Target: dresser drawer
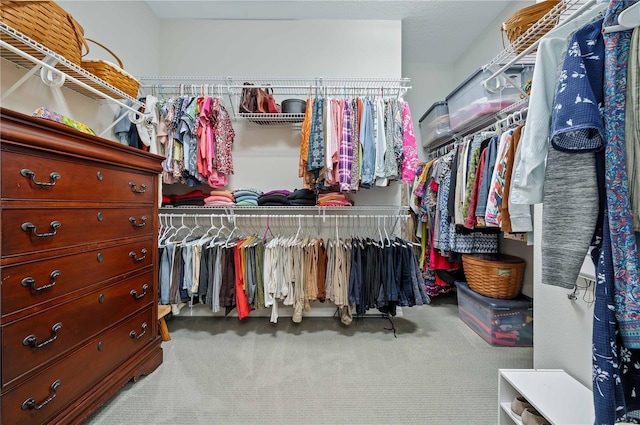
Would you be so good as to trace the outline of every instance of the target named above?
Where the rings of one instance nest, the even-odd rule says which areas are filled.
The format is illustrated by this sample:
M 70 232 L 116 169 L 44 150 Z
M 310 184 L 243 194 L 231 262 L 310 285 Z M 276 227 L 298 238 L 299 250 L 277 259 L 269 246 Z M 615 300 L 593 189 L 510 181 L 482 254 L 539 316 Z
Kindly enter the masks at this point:
M 95 338 L 78 350 L 65 357 L 53 365 L 27 380 L 19 386 L 3 394 L 1 405 L 1 423 L 15 425 L 45 423 L 53 416 L 79 397 L 129 357 L 148 343 L 155 337 L 152 333 L 153 312 L 150 305 L 145 310 L 114 328 Z
M 149 272 L 74 300 L 40 312 L 2 327 L 2 382 L 4 386 L 23 374 L 61 354 L 94 335 L 122 318 L 151 303 L 155 297 L 150 288 L 153 288 L 153 273 Z M 143 289 L 147 284 L 147 290 Z
M 3 317 L 14 312 L 40 304 L 117 276 L 134 272 L 152 265 L 152 254 L 154 247 L 154 238 L 146 241 L 120 245 L 42 260 L 6 266 L 0 269 L 0 279 L 2 283 L 1 310 Z
M 113 239 L 151 235 L 155 233 L 153 211 L 148 208 L 50 208 L 46 209 L 27 208 L 23 209 L 3 209 L 2 214 L 1 233 L 12 237 L 2 237 L 2 256 L 8 256 L 87 244 Z
M 2 151 L 1 190 L 3 200 L 44 200 L 67 201 L 107 201 L 151 204 L 155 202 L 154 195 L 155 176 L 126 171 L 97 163 L 81 162 L 75 158 L 67 159 L 63 156 L 34 151 L 27 154 L 10 151 Z

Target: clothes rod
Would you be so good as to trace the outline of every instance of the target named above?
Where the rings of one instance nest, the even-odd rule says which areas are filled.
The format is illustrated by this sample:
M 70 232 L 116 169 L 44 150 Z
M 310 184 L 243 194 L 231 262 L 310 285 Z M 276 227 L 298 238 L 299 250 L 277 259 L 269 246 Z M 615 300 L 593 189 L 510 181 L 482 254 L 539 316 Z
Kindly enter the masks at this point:
M 334 218 L 343 220 L 346 219 L 381 219 L 385 218 L 406 219 L 410 218 L 408 214 L 390 214 L 368 215 L 333 215 L 329 216 L 317 215 L 293 214 L 208 214 L 164 213 L 160 213 L 159 218 L 204 218 L 225 217 L 229 219 L 257 218 L 282 219 L 330 219 Z

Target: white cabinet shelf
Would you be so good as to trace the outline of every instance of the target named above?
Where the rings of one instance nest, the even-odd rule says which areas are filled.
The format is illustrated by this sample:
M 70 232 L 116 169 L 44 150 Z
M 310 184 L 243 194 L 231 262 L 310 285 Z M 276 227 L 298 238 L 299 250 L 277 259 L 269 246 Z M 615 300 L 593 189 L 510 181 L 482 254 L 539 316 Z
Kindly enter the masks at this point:
M 595 417 L 592 392 L 586 387 L 572 377 L 563 370 L 557 369 L 500 369 L 499 374 L 499 425 L 522 424 L 521 420 L 511 410 L 511 401 L 517 396 L 522 396 L 541 414 L 553 425 L 593 425 Z

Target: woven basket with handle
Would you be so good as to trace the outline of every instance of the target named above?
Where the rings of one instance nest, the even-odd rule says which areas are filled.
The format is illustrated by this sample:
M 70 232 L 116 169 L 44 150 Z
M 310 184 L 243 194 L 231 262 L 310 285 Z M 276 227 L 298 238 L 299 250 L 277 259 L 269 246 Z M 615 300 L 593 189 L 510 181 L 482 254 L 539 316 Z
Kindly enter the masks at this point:
M 107 83 L 120 90 L 131 97 L 136 98 L 139 90 L 140 82 L 136 80 L 133 76 L 124 71 L 123 63 L 118 56 L 105 46 L 94 40 L 87 38 L 86 40 L 99 46 L 112 55 L 118 63 L 119 67 L 105 60 L 99 60 L 83 59 L 81 63 L 82 68 L 93 74 Z
M 502 24 L 501 29 L 503 37 L 505 33 L 510 43 L 514 43 L 521 35 L 548 13 L 557 5 L 562 2 L 560 0 L 546 0 L 526 7 L 517 11 L 512 15 Z M 559 17 L 559 12 L 563 9 L 558 7 L 558 16 L 550 20 L 549 25 L 535 32 L 535 36 L 527 38 L 526 42 L 516 47 L 516 53 L 520 53 L 557 24 Z
M 84 37 L 84 30 L 73 17 L 53 1 L 46 0 L 32 1 L 18 1 L 2 0 L 0 10 L 0 21 L 56 53 L 64 57 L 71 62 L 80 65 L 83 52 L 83 47 L 88 51 Z M 2 32 L 2 40 L 18 48 L 24 48 L 25 44 Z M 43 55 L 36 51 L 35 55 L 40 59 Z
M 474 291 L 486 297 L 501 299 L 511 299 L 517 297 L 520 292 L 522 286 L 526 264 L 525 260 L 519 257 L 503 254 L 490 255 L 480 254 L 469 255 L 465 254 L 462 257 L 464 272 L 469 287 Z

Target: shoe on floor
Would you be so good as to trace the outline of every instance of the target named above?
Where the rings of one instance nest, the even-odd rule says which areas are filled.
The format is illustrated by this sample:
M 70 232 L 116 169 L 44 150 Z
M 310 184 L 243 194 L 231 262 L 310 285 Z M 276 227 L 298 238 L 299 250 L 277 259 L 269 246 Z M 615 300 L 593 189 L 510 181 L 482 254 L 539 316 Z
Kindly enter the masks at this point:
M 525 408 L 531 408 L 533 407 L 524 397 L 520 396 L 514 398 L 511 404 L 511 408 L 512 412 L 518 416 L 521 416 Z
M 525 408 L 521 414 L 522 424 L 525 425 L 552 425 L 538 412 L 532 408 Z

